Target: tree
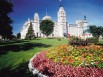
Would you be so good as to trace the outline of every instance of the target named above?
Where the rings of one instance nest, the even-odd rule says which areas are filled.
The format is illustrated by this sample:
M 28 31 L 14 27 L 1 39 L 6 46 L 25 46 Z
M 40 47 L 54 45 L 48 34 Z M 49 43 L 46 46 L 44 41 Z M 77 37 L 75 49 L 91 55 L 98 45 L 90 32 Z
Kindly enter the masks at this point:
M 16 34 L 17 39 L 20 39 L 21 38 L 21 34 L 19 33 Z
M 40 24 L 40 28 L 41 32 L 47 36 L 48 36 L 53 32 L 54 22 L 50 20 L 43 20 Z
M 12 2 L 11 2 L 8 0 L 0 0 L 0 34 L 3 38 L 4 39 L 10 39 L 12 36 L 12 25 L 11 27 L 12 21 L 10 17 L 9 18 L 9 13 L 10 13 L 14 10 L 12 9 L 13 5 Z
M 35 35 L 32 25 L 31 21 L 30 23 L 30 27 L 29 25 L 28 32 L 26 34 L 26 39 L 31 39 L 35 38 Z
M 100 35 L 103 35 L 103 27 L 102 26 L 90 25 L 88 30 L 86 31 L 88 31 L 95 37 L 99 38 Z
M 13 40 L 17 39 L 16 38 L 16 35 L 12 35 L 11 38 Z

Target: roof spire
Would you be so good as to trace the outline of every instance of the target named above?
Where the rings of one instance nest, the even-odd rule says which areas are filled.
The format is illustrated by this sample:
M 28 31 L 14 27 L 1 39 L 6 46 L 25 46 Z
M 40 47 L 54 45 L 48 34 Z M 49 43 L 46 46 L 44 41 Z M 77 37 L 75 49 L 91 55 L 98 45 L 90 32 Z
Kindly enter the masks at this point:
M 46 17 L 47 15 L 47 8 L 46 10 Z
M 60 7 L 62 7 L 62 5 L 61 0 L 59 0 Z

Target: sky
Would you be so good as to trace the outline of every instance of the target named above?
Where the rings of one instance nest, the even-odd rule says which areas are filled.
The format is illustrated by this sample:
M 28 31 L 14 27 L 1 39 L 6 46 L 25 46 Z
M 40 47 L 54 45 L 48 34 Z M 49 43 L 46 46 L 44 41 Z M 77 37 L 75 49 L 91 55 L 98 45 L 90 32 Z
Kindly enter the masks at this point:
M 47 10 L 48 15 L 52 17 L 53 21 L 57 21 L 57 11 L 58 13 L 60 3 L 59 0 L 12 0 L 13 2 L 13 11 L 9 16 L 12 18 L 13 22 L 12 27 L 13 25 L 13 34 L 15 34 L 19 32 L 20 32 L 20 29 L 21 31 L 23 24 L 29 19 L 27 18 L 34 19 L 34 15 L 36 11 L 39 15 L 39 16 L 41 20 L 46 14 L 46 8 Z M 61 4 L 63 5 L 64 9 L 66 12 L 67 20 L 68 24 L 75 24 L 75 21 L 80 19 L 84 19 L 84 16 L 86 16 L 87 22 L 90 24 L 88 25 L 92 25 L 103 26 L 103 0 L 61 0 Z

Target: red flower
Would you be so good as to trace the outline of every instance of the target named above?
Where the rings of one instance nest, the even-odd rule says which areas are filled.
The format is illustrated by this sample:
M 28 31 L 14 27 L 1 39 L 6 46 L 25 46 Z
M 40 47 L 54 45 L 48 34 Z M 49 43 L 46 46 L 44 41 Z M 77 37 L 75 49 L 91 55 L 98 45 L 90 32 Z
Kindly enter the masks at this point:
M 69 62 L 71 63 L 73 61 L 72 58 L 69 58 L 68 61 Z

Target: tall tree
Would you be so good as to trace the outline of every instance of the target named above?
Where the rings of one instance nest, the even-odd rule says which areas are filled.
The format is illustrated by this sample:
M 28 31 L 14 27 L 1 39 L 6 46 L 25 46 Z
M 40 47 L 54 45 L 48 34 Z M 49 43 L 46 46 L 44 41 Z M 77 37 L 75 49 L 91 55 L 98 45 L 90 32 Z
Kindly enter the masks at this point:
M 10 39 L 12 36 L 12 25 L 11 27 L 12 22 L 11 17 L 10 19 L 9 14 L 14 10 L 12 9 L 13 7 L 12 1 L 11 3 L 9 0 L 0 0 L 0 35 L 5 39 Z
M 35 38 L 35 35 L 32 25 L 31 21 L 30 23 L 30 27 L 29 25 L 28 32 L 26 34 L 26 39 L 31 39 Z
M 43 20 L 42 22 L 41 20 L 40 27 L 41 32 L 47 36 L 48 36 L 53 32 L 54 22 L 50 20 Z
M 21 38 L 21 34 L 19 33 L 16 34 L 17 39 L 20 39 Z
M 90 25 L 88 30 L 86 31 L 88 31 L 95 37 L 99 38 L 100 35 L 103 35 L 103 27 L 102 26 Z

